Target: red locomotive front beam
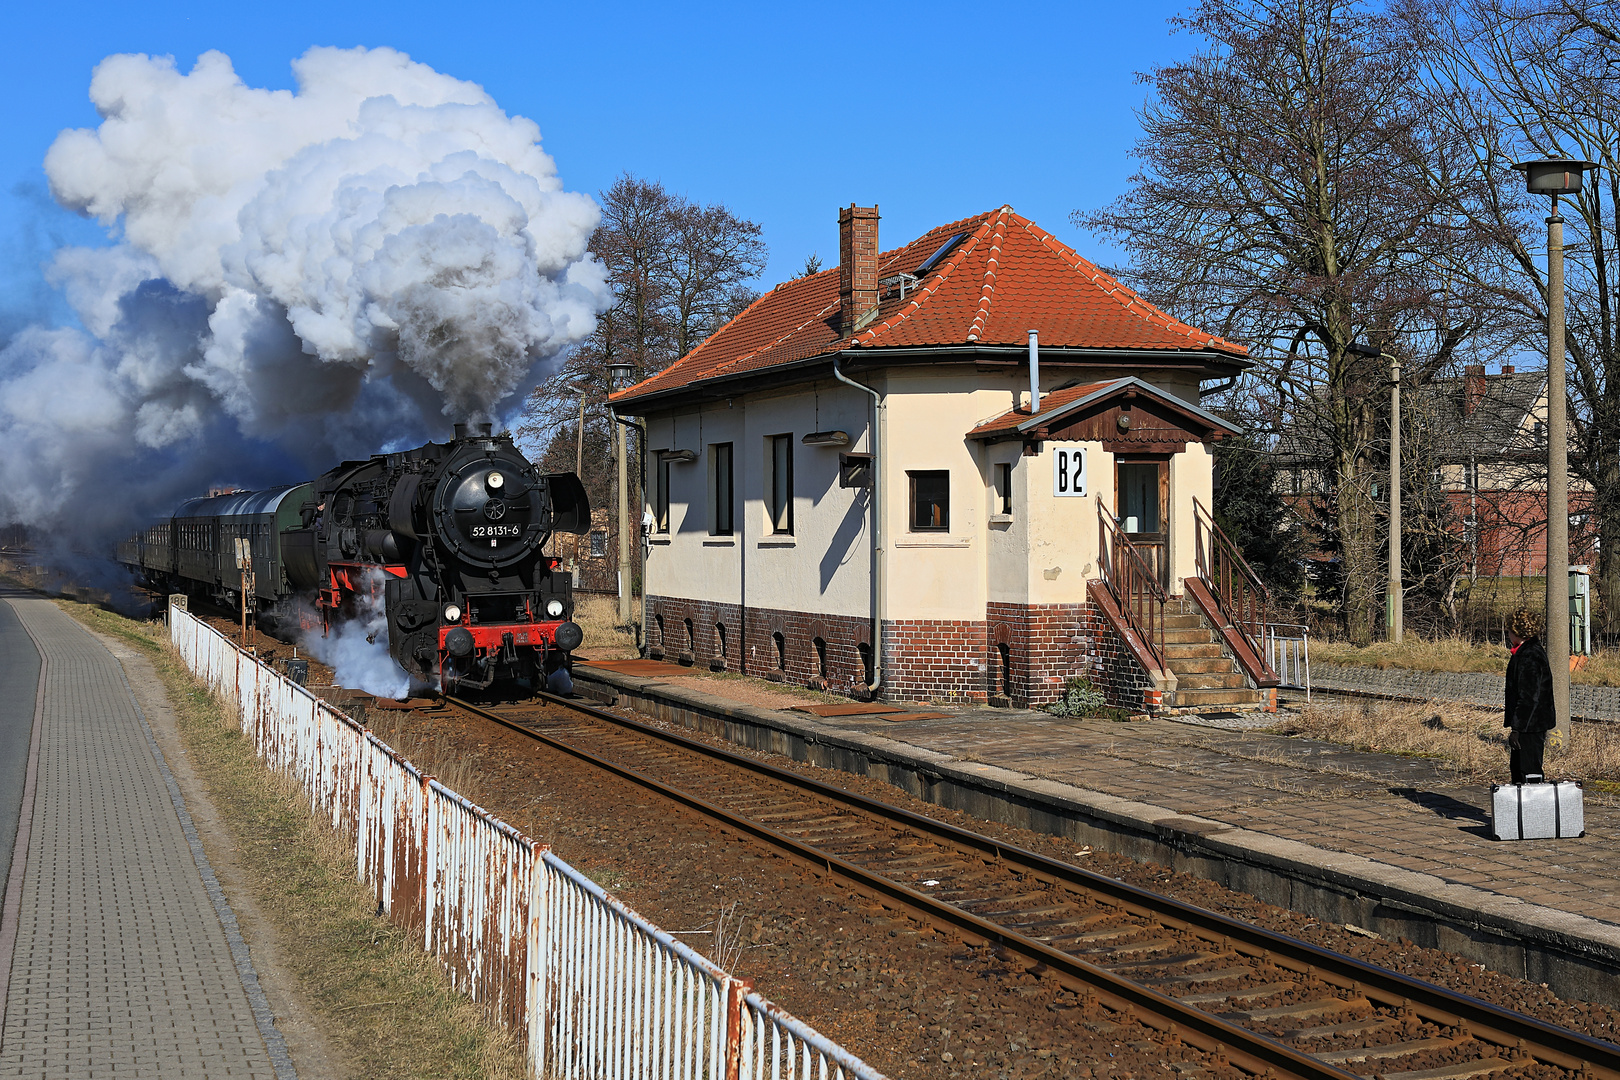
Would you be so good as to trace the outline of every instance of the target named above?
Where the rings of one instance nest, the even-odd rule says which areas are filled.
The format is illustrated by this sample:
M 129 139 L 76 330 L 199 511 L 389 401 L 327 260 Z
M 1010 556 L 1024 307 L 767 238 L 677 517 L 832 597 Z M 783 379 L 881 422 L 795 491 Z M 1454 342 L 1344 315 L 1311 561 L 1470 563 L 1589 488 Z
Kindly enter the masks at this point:
M 461 623 L 442 625 L 439 631 L 439 650 L 441 654 L 446 652 L 446 637 L 451 630 L 459 628 L 467 630 L 472 636 L 475 648 L 496 652 L 504 646 L 503 637 L 510 632 L 515 646 L 545 647 L 555 647 L 555 636 L 558 629 L 565 624 L 566 620 L 535 623 L 497 624 L 469 624 Z

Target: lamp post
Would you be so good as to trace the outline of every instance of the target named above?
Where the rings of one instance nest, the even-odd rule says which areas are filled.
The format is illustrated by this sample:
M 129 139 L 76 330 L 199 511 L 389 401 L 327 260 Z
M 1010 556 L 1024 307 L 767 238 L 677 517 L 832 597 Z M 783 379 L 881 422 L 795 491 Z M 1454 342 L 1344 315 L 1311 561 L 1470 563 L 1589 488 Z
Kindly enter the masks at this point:
M 1389 640 L 1398 645 L 1403 637 L 1404 608 L 1401 557 L 1401 463 L 1400 424 L 1400 363 L 1397 358 L 1372 346 L 1353 343 L 1346 347 L 1352 354 L 1368 358 L 1383 358 L 1390 364 L 1391 414 L 1389 496 L 1390 502 L 1390 524 L 1388 578 L 1386 594 L 1386 627 Z
M 629 496 L 627 480 L 627 457 L 625 428 L 614 409 L 612 416 L 616 444 L 618 497 L 618 562 L 619 626 L 629 626 L 632 620 L 631 601 L 631 583 L 628 572 L 630 566 L 629 507 Z M 630 384 L 632 367 L 629 363 L 608 364 L 611 390 L 619 390 Z
M 1597 168 L 1596 163 L 1571 159 L 1542 159 L 1517 163 L 1514 168 L 1525 173 L 1528 192 L 1551 196 L 1551 215 L 1546 220 L 1548 228 L 1548 266 L 1547 289 L 1548 315 L 1548 519 L 1546 535 L 1547 613 L 1547 652 L 1552 675 L 1554 706 L 1559 741 L 1566 745 L 1569 735 L 1569 688 L 1570 632 L 1568 610 L 1568 496 L 1565 369 L 1566 365 L 1562 220 L 1558 208 L 1558 196 L 1581 192 L 1584 172 Z

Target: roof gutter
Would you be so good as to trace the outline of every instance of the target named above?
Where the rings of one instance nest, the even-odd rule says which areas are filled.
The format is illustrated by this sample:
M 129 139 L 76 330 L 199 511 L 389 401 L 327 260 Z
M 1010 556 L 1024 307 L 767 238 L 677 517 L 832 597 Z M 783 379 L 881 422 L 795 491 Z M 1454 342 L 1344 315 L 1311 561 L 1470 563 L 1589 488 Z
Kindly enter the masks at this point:
M 832 359 L 832 375 L 839 381 L 869 395 L 873 402 L 870 446 L 872 459 L 870 472 L 872 487 L 871 509 L 872 563 L 871 605 L 873 629 L 873 680 L 866 689 L 875 696 L 883 681 L 882 643 L 886 569 L 882 532 L 882 482 L 881 435 L 886 422 L 886 405 L 884 397 L 875 390 L 844 375 L 839 367 L 839 356 L 835 354 Z

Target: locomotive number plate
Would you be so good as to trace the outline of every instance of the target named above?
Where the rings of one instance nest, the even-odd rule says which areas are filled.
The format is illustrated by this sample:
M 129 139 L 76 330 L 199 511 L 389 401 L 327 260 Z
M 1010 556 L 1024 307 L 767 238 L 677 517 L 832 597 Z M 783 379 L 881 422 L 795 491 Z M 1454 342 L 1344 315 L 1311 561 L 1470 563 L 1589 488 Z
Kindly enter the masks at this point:
M 486 538 L 517 537 L 521 535 L 522 526 L 518 524 L 503 524 L 499 525 L 474 525 L 471 529 L 471 537 L 477 539 Z

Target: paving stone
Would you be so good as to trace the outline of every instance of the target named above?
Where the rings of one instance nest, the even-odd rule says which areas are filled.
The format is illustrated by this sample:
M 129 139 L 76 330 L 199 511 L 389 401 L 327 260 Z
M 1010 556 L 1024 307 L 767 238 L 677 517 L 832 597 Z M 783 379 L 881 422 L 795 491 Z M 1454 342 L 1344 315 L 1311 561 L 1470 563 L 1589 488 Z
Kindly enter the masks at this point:
M 5 598 L 46 656 L 45 695 L 36 792 L 0 1046 L 0 1077 L 236 1076 L 272 1080 L 279 1075 L 262 1036 L 213 898 L 205 883 L 151 742 L 117 662 L 104 647 L 51 603 L 12 595 Z

